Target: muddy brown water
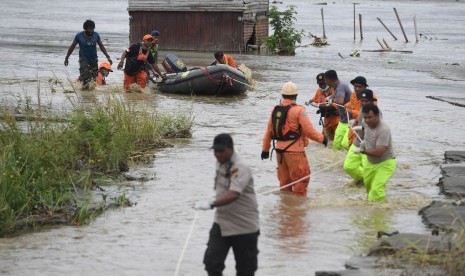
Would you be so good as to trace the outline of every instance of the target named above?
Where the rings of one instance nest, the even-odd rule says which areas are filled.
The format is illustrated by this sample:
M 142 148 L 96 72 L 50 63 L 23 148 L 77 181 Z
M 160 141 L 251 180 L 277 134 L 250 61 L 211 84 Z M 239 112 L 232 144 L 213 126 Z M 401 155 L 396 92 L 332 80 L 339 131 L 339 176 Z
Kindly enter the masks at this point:
M 173 275 L 195 214 L 191 207 L 195 201 L 213 196 L 214 156 L 208 148 L 214 136 L 223 131 L 233 135 L 237 152 L 245 157 L 253 170 L 261 217 L 259 269 L 255 275 L 313 275 L 316 270 L 343 269 L 345 260 L 352 256 L 366 253 L 369 246 L 375 242 L 377 230 L 428 233 L 417 213 L 418 209 L 439 197 L 437 184 L 444 151 L 465 149 L 465 108 L 426 98 L 427 95 L 464 99 L 465 63 L 465 4 L 459 1 L 362 1 L 355 7 L 363 16 L 364 40 L 360 42 L 357 22 L 357 41 L 353 41 L 353 4 L 349 1 L 329 2 L 325 5 L 314 5 L 320 1 L 284 1 L 280 8 L 292 3 L 298 7 L 298 28 L 321 36 L 320 7 L 325 9 L 326 32 L 330 45 L 320 48 L 310 46 L 297 48 L 296 57 L 279 57 L 240 53 L 234 54 L 237 64 L 246 64 L 253 72 L 257 88 L 243 97 L 231 98 L 188 97 L 157 94 L 122 95 L 137 105 L 149 105 L 161 112 L 192 112 L 194 122 L 192 139 L 174 140 L 174 147 L 159 151 L 151 167 L 134 169 L 138 174 L 155 175 L 155 179 L 142 183 L 134 183 L 127 193 L 136 206 L 107 212 L 89 225 L 78 227 L 60 227 L 0 240 L 0 275 Z M 350 180 L 340 166 L 328 167 L 344 158 L 344 154 L 312 143 L 307 150 L 313 175 L 307 200 L 272 192 L 276 188 L 275 161 L 260 161 L 262 135 L 271 109 L 280 99 L 279 89 L 284 82 L 293 80 L 301 90 L 297 101 L 301 104 L 314 93 L 316 74 L 329 69 L 336 69 L 342 81 L 348 82 L 357 75 L 363 75 L 377 95 L 384 118 L 392 129 L 398 163 L 397 171 L 387 186 L 388 204 L 370 204 L 365 202 L 365 190 L 349 186 Z M 0 37 L 0 87 L 2 104 L 14 106 L 18 98 L 30 97 L 34 103 L 39 86 L 42 102 L 51 103 L 57 111 L 69 107 L 67 97 L 83 101 L 100 97 L 98 92 L 80 92 L 76 94 L 51 93 L 47 80 L 55 75 L 60 79 L 76 79 L 78 74 L 78 48 L 74 51 L 67 69 L 63 63 L 68 46 L 87 18 L 92 18 L 113 60 L 117 60 L 128 45 L 128 26 L 127 1 L 45 1 L 33 0 L 26 3 L 19 1 L 1 1 L 0 22 L 3 28 Z M 180 275 L 205 275 L 202 260 L 214 212 L 199 213 L 180 270 Z M 378 50 L 377 38 L 385 38 L 394 49 L 413 51 L 414 54 L 361 52 L 359 59 L 348 56 L 355 49 Z M 212 63 L 212 53 L 175 53 L 193 67 Z M 392 7 L 397 8 L 410 42 L 405 44 Z M 122 86 L 123 74 L 117 70 L 108 77 L 109 84 Z M 419 32 L 427 35 L 415 43 L 412 19 L 416 14 Z M 233 257 L 231 253 L 227 260 L 225 275 L 235 275 Z M 394 41 L 375 17 L 380 17 L 399 39 Z M 315 127 L 320 128 L 315 110 L 309 106 L 308 111 Z M 302 45 L 308 45 L 313 39 L 303 38 Z M 160 42 L 163 50 L 163 33 Z

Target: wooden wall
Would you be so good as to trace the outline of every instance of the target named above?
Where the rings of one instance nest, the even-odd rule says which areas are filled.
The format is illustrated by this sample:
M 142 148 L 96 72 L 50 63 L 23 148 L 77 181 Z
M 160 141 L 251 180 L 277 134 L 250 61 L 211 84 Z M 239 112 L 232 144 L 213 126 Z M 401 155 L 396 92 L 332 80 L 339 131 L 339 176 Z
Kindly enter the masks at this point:
M 139 42 L 143 35 L 150 33 L 154 28 L 161 32 L 160 41 L 160 47 L 164 50 L 211 51 L 220 50 L 231 52 L 237 52 L 245 50 L 246 44 L 262 44 L 268 35 L 268 1 L 234 0 L 224 0 L 220 1 L 206 0 L 201 1 L 193 0 L 129 0 L 130 30 L 130 43 Z

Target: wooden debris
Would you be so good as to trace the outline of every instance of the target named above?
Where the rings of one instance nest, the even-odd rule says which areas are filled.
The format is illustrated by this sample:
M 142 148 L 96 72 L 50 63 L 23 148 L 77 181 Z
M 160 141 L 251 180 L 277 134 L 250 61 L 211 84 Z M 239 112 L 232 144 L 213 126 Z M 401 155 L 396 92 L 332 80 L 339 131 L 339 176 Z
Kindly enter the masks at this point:
M 390 52 L 407 53 L 413 53 L 413 51 L 396 50 L 394 49 L 379 49 L 377 50 L 361 50 L 364 52 Z
M 321 38 L 310 33 L 310 36 L 314 38 L 313 43 L 312 41 L 311 45 L 316 46 L 323 46 L 328 45 L 327 40 L 325 38 Z

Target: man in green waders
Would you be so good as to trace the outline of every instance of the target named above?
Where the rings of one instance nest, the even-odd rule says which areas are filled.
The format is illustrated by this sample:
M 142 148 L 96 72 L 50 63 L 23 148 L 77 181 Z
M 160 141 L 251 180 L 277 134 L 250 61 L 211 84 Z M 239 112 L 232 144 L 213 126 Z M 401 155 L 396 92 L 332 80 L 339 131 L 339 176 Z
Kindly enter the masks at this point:
M 358 116 L 355 120 L 353 124 L 352 130 L 356 133 L 356 136 L 351 146 L 350 146 L 345 159 L 343 167 L 345 172 L 351 176 L 358 187 L 359 184 L 363 186 L 363 166 L 367 163 L 367 158 L 365 154 L 361 153 L 354 153 L 355 149 L 360 146 L 361 140 L 359 139 L 364 139 L 363 127 L 362 126 L 363 118 L 363 114 L 361 111 Z M 360 109 L 368 105 L 373 104 L 377 101 L 374 97 L 373 91 L 369 89 L 365 89 L 361 92 L 360 99 Z
M 334 89 L 334 94 L 328 97 L 327 101 L 329 105 L 333 103 L 337 104 L 337 108 L 339 115 L 340 119 L 337 127 L 335 131 L 333 146 L 333 150 L 340 150 L 343 148 L 348 149 L 348 143 L 343 144 L 343 140 L 347 133 L 349 129 L 348 122 L 349 119 L 347 115 L 346 109 L 344 106 L 350 101 L 350 97 L 352 93 L 349 87 L 346 83 L 340 81 L 337 74 L 335 70 L 329 70 L 324 73 L 325 81 L 330 87 Z
M 364 140 L 361 142 L 359 147 L 354 150 L 354 153 L 362 153 L 366 154 L 367 160 L 365 167 L 364 165 L 363 179 L 367 193 L 368 201 L 385 201 L 386 197 L 385 192 L 385 186 L 390 177 L 394 174 L 397 164 L 393 150 L 391 133 L 390 129 L 380 118 L 380 112 L 377 106 L 373 104 L 369 104 L 371 105 L 363 106 L 362 111 L 364 118 L 363 126 L 364 128 Z

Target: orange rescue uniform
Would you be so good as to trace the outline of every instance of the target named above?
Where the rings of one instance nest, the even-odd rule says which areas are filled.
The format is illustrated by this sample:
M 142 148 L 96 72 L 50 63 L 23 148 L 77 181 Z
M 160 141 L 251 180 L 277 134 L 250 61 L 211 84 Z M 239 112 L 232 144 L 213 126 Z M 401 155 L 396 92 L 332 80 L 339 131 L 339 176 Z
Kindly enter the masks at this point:
M 219 63 L 228 65 L 232 67 L 237 69 L 237 67 L 234 60 L 231 55 L 224 54 L 223 60 L 220 62 Z
M 96 84 L 97 86 L 101 86 L 106 84 L 105 78 L 102 73 L 101 71 L 98 71 L 96 80 Z
M 124 88 L 126 91 L 130 91 L 130 89 L 129 89 L 131 84 L 136 83 L 142 88 L 145 88 L 146 86 L 148 76 L 146 72 L 144 70 L 140 70 L 134 75 L 129 75 L 125 73 L 124 74 Z
M 351 114 L 349 120 L 351 119 L 355 119 L 356 120 L 358 118 L 361 111 L 361 101 L 357 96 L 356 92 L 352 92 L 350 99 L 350 101 L 345 105 L 347 109 L 351 109 Z M 348 135 L 349 147 L 352 145 L 354 140 L 355 140 L 356 136 L 355 132 L 351 129 L 349 127 Z M 374 104 L 377 105 L 377 103 L 376 96 L 373 95 L 374 100 Z
M 278 167 L 277 172 L 279 181 L 281 187 L 291 183 L 299 179 L 310 175 L 310 167 L 305 152 L 305 148 L 308 144 L 310 139 L 322 143 L 325 137 L 315 129 L 312 124 L 304 107 L 299 105 L 291 107 L 287 115 L 287 120 L 291 130 L 296 131 L 300 128 L 301 135 L 294 143 L 294 140 L 288 141 L 277 141 L 276 148 L 277 156 L 276 158 Z M 308 178 L 281 190 L 292 192 L 297 195 L 303 196 L 307 196 L 307 187 L 311 178 Z M 272 126 L 272 118 L 270 117 L 263 140 L 262 151 L 269 152 L 271 147 L 271 138 L 273 133 Z M 290 99 L 284 99 L 281 104 L 284 106 L 294 104 L 294 101 Z M 281 151 L 286 148 L 285 152 Z
M 322 132 L 324 135 L 325 133 L 329 140 L 334 140 L 335 131 L 337 127 L 339 122 L 339 117 L 336 109 L 336 114 L 328 114 L 328 115 L 324 117 L 324 122 L 323 120 L 324 126 Z M 319 104 L 321 103 L 325 103 L 327 97 L 333 94 L 334 92 L 334 88 L 330 88 L 329 92 L 326 96 L 324 93 L 319 86 L 316 91 L 312 101 Z

